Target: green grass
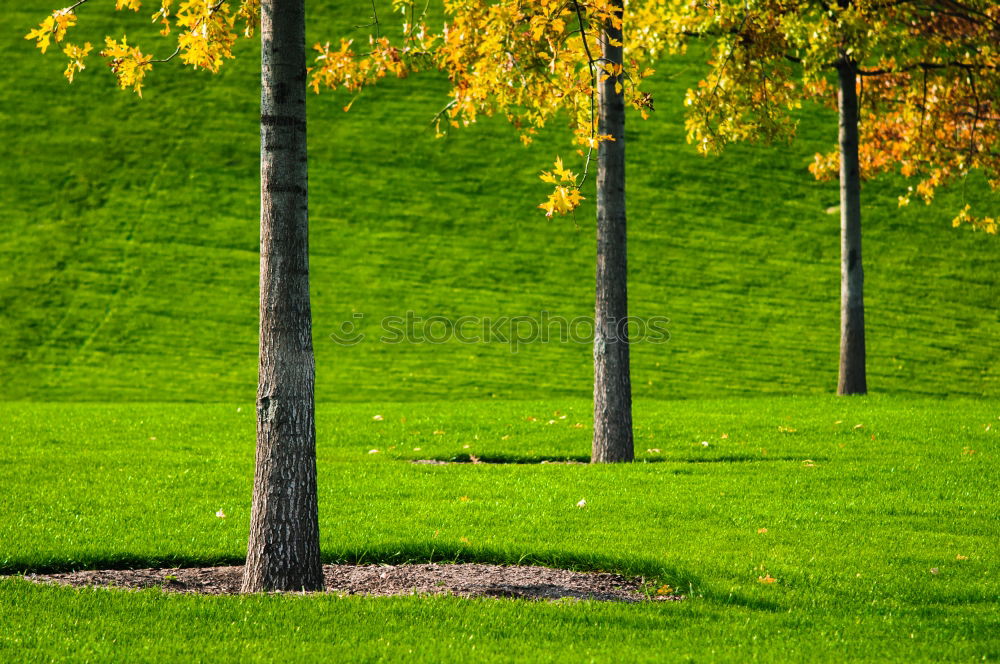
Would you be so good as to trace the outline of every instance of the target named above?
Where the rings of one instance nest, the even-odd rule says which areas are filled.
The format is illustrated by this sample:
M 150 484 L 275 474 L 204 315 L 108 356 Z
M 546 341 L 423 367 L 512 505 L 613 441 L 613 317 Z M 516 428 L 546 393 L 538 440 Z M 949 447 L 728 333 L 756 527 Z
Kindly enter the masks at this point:
M 334 656 L 363 660 L 384 656 L 428 661 L 514 658 L 551 661 L 792 659 L 969 660 L 1000 657 L 1000 579 L 997 458 L 1000 410 L 985 401 L 818 398 L 638 403 L 639 463 L 625 466 L 487 465 L 418 466 L 406 460 L 467 454 L 532 458 L 584 455 L 589 447 L 589 404 L 584 400 L 321 405 L 318 438 L 322 551 L 326 561 L 402 562 L 407 560 L 523 562 L 636 573 L 671 584 L 690 595 L 687 603 L 649 606 L 535 605 L 506 600 L 465 602 L 453 599 L 188 598 L 149 592 L 72 591 L 11 580 L 0 583 L 0 648 L 36 648 L 37 658 L 161 659 L 184 655 L 211 660 L 269 659 L 290 648 L 303 659 Z M 7 572 L 113 566 L 206 564 L 241 560 L 248 528 L 253 424 L 251 405 L 8 404 L 0 407 L 0 570 Z M 757 581 L 767 573 L 779 581 L 769 586 Z
M 61 76 L 62 56 L 41 56 L 20 36 L 50 8 L 43 0 L 6 5 L 6 23 L 15 34 L 0 41 L 4 141 L 0 141 L 0 202 L 6 214 L 0 234 L 0 334 L 0 399 L 229 402 L 252 398 L 256 370 L 258 151 L 256 49 L 245 43 L 219 77 L 167 65 L 150 74 L 144 101 L 117 90 L 97 58 L 71 87 Z M 573 156 L 565 130 L 556 122 L 533 149 L 522 148 L 507 124 L 496 118 L 436 141 L 428 122 L 445 101 L 446 83 L 437 75 L 422 75 L 367 91 L 345 115 L 342 96 L 310 97 L 312 283 L 320 401 L 586 397 L 591 393 L 591 350 L 584 344 L 535 344 L 512 356 L 506 344 L 385 345 L 377 341 L 382 316 L 522 316 L 546 311 L 569 318 L 593 313 L 593 208 L 586 207 L 573 219 L 546 220 L 536 206 L 547 194 L 536 174 L 557 155 Z M 702 159 L 683 140 L 681 98 L 699 74 L 698 57 L 662 62 L 654 83 L 657 111 L 649 121 L 629 120 L 630 310 L 633 315 L 669 317 L 670 344 L 637 344 L 632 355 L 636 398 L 691 398 L 830 393 L 836 384 L 839 304 L 839 232 L 836 183 L 815 183 L 805 169 L 815 151 L 832 148 L 837 128 L 831 113 L 813 109 L 803 115 L 800 143 L 772 148 L 736 147 L 720 158 Z M 885 180 L 864 186 L 870 386 L 878 394 L 1000 396 L 1000 295 L 997 238 L 953 229 L 948 222 L 961 202 L 963 190 L 941 195 L 938 206 L 896 207 L 903 183 Z M 347 3 L 311 3 L 310 42 L 363 22 L 370 11 Z M 328 337 L 356 312 L 363 314 L 367 341 L 345 349 Z M 97 42 L 107 27 L 104 12 L 87 10 L 77 36 Z M 142 40 L 147 20 L 123 12 L 109 30 Z M 973 180 L 964 193 L 986 207 L 998 202 Z M 164 46 L 150 36 L 143 42 L 158 55 Z
M 947 222 L 964 199 L 996 206 L 979 179 L 939 196 L 938 205 L 896 208 L 900 180 L 866 183 L 863 193 L 871 398 L 835 400 L 839 283 L 836 184 L 812 182 L 805 166 L 836 139 L 835 119 L 824 109 L 803 112 L 798 144 L 768 148 L 736 147 L 720 158 L 702 159 L 683 140 L 680 99 L 699 74 L 697 55 L 658 66 L 655 116 L 629 125 L 630 313 L 670 318 L 670 343 L 633 346 L 638 464 L 605 467 L 547 464 L 421 466 L 407 459 L 480 457 L 520 461 L 587 457 L 590 434 L 591 349 L 585 344 L 533 343 L 512 354 L 507 344 L 384 344 L 377 341 L 383 316 L 587 316 L 593 311 L 593 207 L 570 219 L 546 220 L 535 206 L 546 194 L 536 172 L 570 149 L 558 125 L 525 150 L 498 119 L 435 141 L 428 125 L 448 86 L 438 75 L 384 83 L 342 113 L 346 98 L 310 98 L 312 292 L 316 345 L 322 551 L 326 561 L 492 561 L 613 570 L 668 582 L 691 596 L 683 603 L 629 606 L 440 598 L 204 597 L 38 587 L 16 579 L 0 581 L 0 661 L 340 660 L 473 661 L 994 660 L 1000 658 L 997 468 L 1000 382 L 1000 259 L 996 238 L 952 229 Z M 0 183 L 0 379 L 0 573 L 91 567 L 239 563 L 245 552 L 251 486 L 257 341 L 258 69 L 255 45 L 245 43 L 218 78 L 163 65 L 150 76 L 142 102 L 116 89 L 96 58 L 71 87 L 60 77 L 61 57 L 42 57 L 21 37 L 54 6 L 34 0 L 5 4 L 0 53 Z M 364 3 L 312 2 L 309 40 L 327 38 L 368 20 Z M 146 16 L 106 16 L 89 6 L 75 38 L 98 42 L 107 30 L 148 45 Z M 365 342 L 345 348 L 329 338 L 353 313 L 364 313 Z

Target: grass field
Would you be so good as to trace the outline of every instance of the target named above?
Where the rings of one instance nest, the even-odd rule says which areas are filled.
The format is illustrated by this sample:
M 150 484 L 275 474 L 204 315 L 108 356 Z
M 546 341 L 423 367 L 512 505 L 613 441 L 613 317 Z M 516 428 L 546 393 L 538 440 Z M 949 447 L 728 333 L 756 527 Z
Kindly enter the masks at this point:
M 0 49 L 5 140 L 0 145 L 5 223 L 0 231 L 0 256 L 9 267 L 0 277 L 0 398 L 38 400 L 233 402 L 252 398 L 256 373 L 258 150 L 257 53 L 247 43 L 219 77 L 168 66 L 153 71 L 142 101 L 118 90 L 97 60 L 71 87 L 61 76 L 61 57 L 38 55 L 24 39 L 3 39 Z M 445 83 L 431 75 L 374 88 L 343 113 L 344 97 L 311 97 L 311 250 L 319 400 L 333 401 L 586 397 L 591 393 L 591 350 L 583 344 L 533 344 L 514 356 L 505 344 L 381 344 L 378 321 L 389 315 L 500 316 L 592 314 L 594 246 L 592 208 L 571 219 L 547 220 L 536 206 L 547 194 L 536 173 L 572 151 L 558 123 L 531 149 L 522 148 L 505 122 L 491 121 L 434 140 L 429 120 L 444 103 Z M 830 393 L 836 384 L 839 299 L 839 233 L 837 183 L 815 183 L 805 169 L 815 152 L 833 147 L 836 119 L 826 111 L 804 114 L 799 144 L 771 149 L 737 148 L 718 159 L 702 159 L 683 140 L 680 100 L 699 72 L 697 57 L 659 66 L 655 117 L 629 124 L 630 313 L 670 318 L 670 344 L 634 346 L 633 367 L 636 398 L 695 398 Z M 997 238 L 951 229 L 949 222 L 964 191 L 942 195 L 936 207 L 896 205 L 903 183 L 886 180 L 865 185 L 865 255 L 870 387 L 877 394 L 1000 396 L 1000 294 Z M 348 4 L 313 3 L 310 40 L 359 21 Z M 328 339 L 353 313 L 363 313 L 367 341 L 345 349 Z M 5 6 L 8 26 L 34 25 L 49 6 L 36 0 Z M 964 194 L 996 203 L 971 181 Z M 105 24 L 95 17 L 94 42 Z M 145 22 L 122 15 L 130 27 Z
M 637 463 L 626 466 L 499 464 L 412 465 L 416 458 L 507 460 L 586 459 L 591 435 L 591 350 L 587 344 L 438 344 L 379 344 L 384 316 L 586 316 L 592 312 L 594 241 L 590 206 L 573 219 L 546 220 L 535 206 L 546 196 L 536 172 L 570 150 L 558 125 L 528 150 L 496 119 L 435 141 L 428 121 L 444 102 L 445 82 L 435 75 L 385 83 L 342 112 L 346 99 L 327 96 L 310 99 L 312 285 L 316 350 L 322 551 L 327 562 L 473 561 L 544 564 L 642 575 L 687 593 L 687 602 L 633 606 L 444 598 L 206 597 L 38 587 L 16 579 L 0 580 L 0 661 L 146 661 L 395 660 L 418 661 L 992 661 L 1000 658 L 1000 515 L 997 508 L 1000 413 L 1000 248 L 996 238 L 954 229 L 947 223 L 964 198 L 996 204 L 978 180 L 940 196 L 935 207 L 895 205 L 903 184 L 893 179 L 864 185 L 870 398 L 835 399 L 839 278 L 837 184 L 812 182 L 805 165 L 837 136 L 834 118 L 824 110 L 807 109 L 795 145 L 739 148 L 706 160 L 683 143 L 679 99 L 698 77 L 699 58 L 692 56 L 658 66 L 655 116 L 629 125 L 630 303 L 633 315 L 669 317 L 670 343 L 633 346 Z M 258 70 L 255 47 L 246 44 L 218 78 L 163 65 L 150 76 L 142 102 L 117 90 L 97 60 L 67 87 L 59 56 L 41 57 L 22 36 L 53 7 L 32 1 L 3 4 L 0 170 L 0 478 L 0 573 L 104 567 L 238 563 L 245 553 L 252 476 L 257 338 Z M 367 4 L 311 2 L 310 39 L 328 38 L 367 20 Z M 360 312 L 365 341 L 338 346 L 329 336 Z M 80 28 L 92 42 L 119 28 L 95 8 Z M 129 35 L 141 39 L 146 18 L 118 15 Z
M 187 654 L 208 660 L 271 659 L 290 649 L 301 657 L 402 658 L 431 662 L 520 658 L 537 661 L 854 659 L 980 661 L 1000 657 L 997 473 L 999 410 L 985 401 L 809 398 L 639 403 L 640 463 L 625 466 L 489 465 L 413 466 L 406 459 L 455 456 L 561 458 L 586 454 L 590 435 L 586 400 L 323 405 L 318 413 L 322 551 L 327 561 L 401 562 L 407 560 L 525 562 L 641 574 L 687 592 L 687 602 L 644 606 L 539 605 L 509 600 L 414 599 L 190 598 L 143 592 L 76 591 L 5 580 L 0 586 L 0 657 L 160 659 Z M 0 571 L 238 562 L 246 547 L 254 422 L 249 405 L 7 405 L 0 412 L 6 423 L 0 453 Z

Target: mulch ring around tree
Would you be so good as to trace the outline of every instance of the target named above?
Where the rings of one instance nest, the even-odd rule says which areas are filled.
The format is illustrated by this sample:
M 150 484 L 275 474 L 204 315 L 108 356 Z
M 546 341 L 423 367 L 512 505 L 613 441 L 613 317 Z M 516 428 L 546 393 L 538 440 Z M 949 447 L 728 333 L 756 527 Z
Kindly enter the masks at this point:
M 575 599 L 635 603 L 649 601 L 680 601 L 685 596 L 664 593 L 665 588 L 644 591 L 644 579 L 603 572 L 580 572 L 533 566 L 504 566 L 481 564 L 438 564 L 360 565 L 324 565 L 325 593 L 374 596 L 448 594 L 461 597 L 488 597 L 542 600 Z M 116 570 L 90 570 L 48 574 L 26 574 L 24 578 L 39 583 L 55 583 L 79 587 L 88 586 L 135 589 L 158 588 L 173 592 L 209 594 L 239 594 L 243 568 L 239 566 Z

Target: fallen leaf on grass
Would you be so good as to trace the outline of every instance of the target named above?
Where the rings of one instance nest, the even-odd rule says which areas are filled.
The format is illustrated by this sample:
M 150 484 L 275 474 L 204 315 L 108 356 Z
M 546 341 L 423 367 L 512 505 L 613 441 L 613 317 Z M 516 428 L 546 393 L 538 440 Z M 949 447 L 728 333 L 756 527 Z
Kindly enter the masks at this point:
M 466 537 L 461 537 L 460 540 L 463 544 L 470 545 L 471 545 L 471 541 Z
M 807 459 L 803 461 L 803 466 L 808 468 L 812 468 L 817 466 L 817 465 L 814 461 L 810 459 Z
M 861 423 L 854 425 L 853 429 L 855 429 L 855 430 L 863 428 L 865 426 Z
M 791 427 L 779 426 L 778 431 L 782 433 L 793 433 L 797 432 L 797 429 Z
M 957 554 L 956 556 L 956 560 L 959 561 L 969 560 L 968 556 L 965 556 L 961 554 Z
M 773 577 L 768 574 L 762 577 L 758 577 L 758 582 L 765 584 L 772 584 L 777 582 L 777 579 Z
M 935 568 L 937 567 L 933 568 L 932 568 L 929 570 L 932 575 L 936 575 L 940 573 L 940 572 L 939 568 Z
M 467 502 L 469 501 L 469 497 L 467 496 L 461 496 L 459 499 L 459 501 L 463 502 Z
M 435 430 L 433 433 L 433 435 L 444 435 L 445 433 L 445 431 L 441 430 Z
M 376 414 L 371 418 L 375 421 L 383 421 L 384 417 L 380 414 Z
M 648 450 L 647 448 L 647 453 L 653 454 L 654 453 L 659 453 L 662 451 L 658 448 L 649 448 Z
M 379 453 L 379 450 L 377 449 L 372 449 L 368 451 L 368 454 L 375 454 Z
M 673 593 L 674 589 L 668 584 L 665 584 L 657 589 L 656 593 L 659 595 L 665 595 Z
M 726 433 L 724 433 L 720 435 L 721 439 L 728 439 L 729 437 L 730 436 Z
M 768 531 L 769 530 L 765 527 L 761 527 L 763 528 L 759 528 L 757 531 L 758 534 L 766 534 Z
M 583 424 L 581 423 L 574 423 L 571 428 L 578 429 L 583 428 Z

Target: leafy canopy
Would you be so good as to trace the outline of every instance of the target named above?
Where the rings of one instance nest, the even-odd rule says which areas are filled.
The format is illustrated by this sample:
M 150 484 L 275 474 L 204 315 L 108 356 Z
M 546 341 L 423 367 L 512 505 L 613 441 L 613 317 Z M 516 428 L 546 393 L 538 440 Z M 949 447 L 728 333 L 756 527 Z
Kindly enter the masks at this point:
M 468 127 L 480 116 L 502 115 L 514 126 L 523 144 L 530 144 L 540 129 L 559 114 L 567 118 L 576 152 L 587 159 L 600 143 L 614 138 L 597 132 L 595 108 L 598 83 L 614 78 L 617 89 L 644 118 L 653 110 L 653 97 L 642 89 L 642 81 L 655 72 L 647 65 L 658 57 L 668 40 L 663 30 L 666 0 L 631 0 L 623 17 L 609 0 L 443 0 L 446 22 L 440 32 L 430 31 L 422 14 L 416 14 L 412 0 L 395 0 L 394 7 L 405 16 L 401 44 L 393 45 L 384 37 L 372 35 L 367 53 L 357 53 L 346 39 L 336 49 L 327 44 L 315 46 L 320 54 L 311 73 L 314 90 L 343 88 L 355 92 L 389 74 L 403 77 L 414 71 L 432 68 L 446 72 L 451 83 L 448 103 L 435 119 L 439 137 L 451 128 Z M 587 175 L 577 176 L 557 157 L 554 171 L 543 171 L 540 179 L 555 186 L 547 201 L 539 205 L 549 216 L 571 212 L 584 200 L 580 189 Z M 606 26 L 622 27 L 636 37 L 625 42 L 625 62 L 612 62 L 600 57 Z
M 964 179 L 974 169 L 982 169 L 994 191 L 1000 188 L 1000 6 L 990 0 L 896 0 L 843 0 L 839 3 L 778 0 L 700 0 L 673 5 L 668 28 L 680 36 L 710 39 L 714 49 L 707 76 L 686 96 L 688 138 L 704 153 L 720 150 L 728 142 L 786 139 L 794 134 L 795 124 L 790 113 L 808 100 L 836 108 L 836 87 L 832 84 L 839 62 L 852 67 L 861 102 L 859 158 L 863 177 L 895 171 L 918 181 L 899 201 L 905 206 L 914 192 L 930 204 L 937 187 L 951 180 Z M 839 170 L 839 153 L 817 154 L 809 169 L 819 178 L 835 178 Z M 973 216 L 968 205 L 954 220 L 955 226 L 968 222 L 990 233 L 998 232 L 998 218 Z
M 629 0 L 622 15 L 609 0 L 442 0 L 447 20 L 439 32 L 432 31 L 412 0 L 392 0 L 404 19 L 398 44 L 376 32 L 361 53 L 350 40 L 314 45 L 318 54 L 309 74 L 313 90 L 343 88 L 355 94 L 382 78 L 432 68 L 446 72 L 451 82 L 448 103 L 435 120 L 438 133 L 475 123 L 478 115 L 504 115 L 526 145 L 556 115 L 566 116 L 578 155 L 586 158 L 582 177 L 565 168 L 561 159 L 540 177 L 555 188 L 541 207 L 548 216 L 570 212 L 580 204 L 592 150 L 611 137 L 597 132 L 595 108 L 598 83 L 611 79 L 644 119 L 653 109 L 653 98 L 641 85 L 653 72 L 650 64 L 666 52 L 682 51 L 686 38 L 704 38 L 713 43 L 708 75 L 685 97 L 687 138 L 706 154 L 723 148 L 728 142 L 788 139 L 795 134 L 793 111 L 809 100 L 836 107 L 834 79 L 839 62 L 853 67 L 862 104 L 859 120 L 861 170 L 865 178 L 893 170 L 918 181 L 898 201 L 906 206 L 914 193 L 930 204 L 937 187 L 981 169 L 993 190 L 1000 190 L 1000 8 L 993 0 L 841 0 L 837 4 L 816 0 Z M 155 64 L 178 58 L 185 64 L 215 73 L 231 57 L 236 38 L 252 36 L 259 22 L 259 1 L 160 0 L 151 20 L 160 24 L 163 37 L 176 36 L 173 53 L 159 59 L 122 37 L 106 36 L 101 52 L 120 86 L 141 96 L 144 80 Z M 63 45 L 68 81 L 84 70 L 93 46 L 67 41 L 67 33 L 78 24 L 76 10 L 88 0 L 52 12 L 26 35 L 44 54 L 52 42 Z M 612 62 L 600 57 L 608 26 L 624 29 L 624 62 Z M 1000 219 L 975 215 L 967 205 L 953 220 L 997 234 Z M 839 154 L 817 154 L 809 169 L 820 179 L 837 176 Z M 117 11 L 141 11 L 141 0 L 115 0 Z
M 154 64 L 166 62 L 178 57 L 184 63 L 216 74 L 225 60 L 233 57 L 232 47 L 240 33 L 246 37 L 251 37 L 259 23 L 259 0 L 242 0 L 234 7 L 227 2 L 209 2 L 205 0 L 184 0 L 175 6 L 174 0 L 160 0 L 158 9 L 150 18 L 161 26 L 160 34 L 165 37 L 176 34 L 176 46 L 172 54 L 159 60 L 150 53 L 143 53 L 139 46 L 128 43 L 127 34 L 117 38 L 106 35 L 100 55 L 105 58 L 121 89 L 130 89 L 141 97 L 145 77 L 152 69 Z M 82 46 L 65 40 L 68 29 L 77 25 L 76 9 L 91 0 L 80 0 L 71 6 L 56 10 L 26 35 L 25 39 L 34 40 L 41 52 L 45 53 L 52 41 L 65 44 L 62 52 L 70 59 L 64 76 L 72 83 L 76 74 L 86 68 L 86 60 L 92 49 L 91 42 L 85 42 Z M 116 0 L 116 10 L 139 12 L 142 5 L 140 0 Z M 237 23 L 242 21 L 242 30 L 237 30 Z

